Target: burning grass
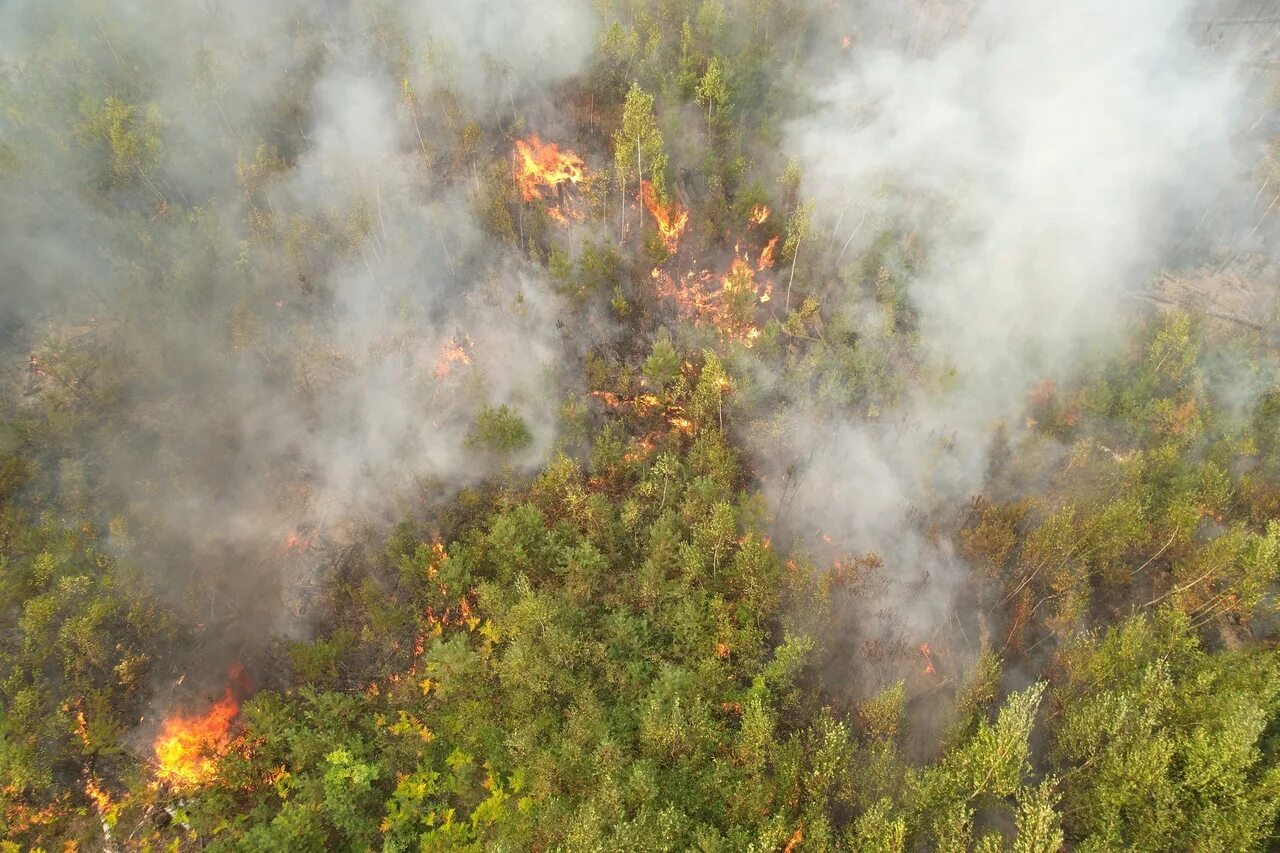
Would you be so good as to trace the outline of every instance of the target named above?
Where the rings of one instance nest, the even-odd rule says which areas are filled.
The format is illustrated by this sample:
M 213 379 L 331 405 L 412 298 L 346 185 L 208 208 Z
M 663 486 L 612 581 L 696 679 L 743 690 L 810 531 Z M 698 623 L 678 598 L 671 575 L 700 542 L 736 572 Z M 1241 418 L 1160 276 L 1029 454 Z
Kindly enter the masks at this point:
M 656 191 L 649 181 L 641 181 L 641 196 L 643 203 L 655 220 L 663 244 L 669 253 L 674 254 L 678 251 L 680 237 L 688 225 L 689 211 L 674 201 L 664 207 L 659 199 Z
M 704 270 L 675 275 L 656 267 L 651 275 L 659 295 L 673 301 L 682 316 L 696 326 L 715 327 L 724 341 L 735 341 L 750 347 L 759 337 L 762 331 L 757 324 L 757 309 L 771 300 L 772 282 L 757 278 L 757 274 L 772 264 L 772 241 L 753 265 L 748 256 L 738 248 L 727 272 L 720 275 Z
M 154 744 L 156 780 L 177 790 L 198 787 L 216 778 L 218 758 L 226 751 L 231 742 L 232 724 L 240 710 L 239 692 L 248 686 L 242 666 L 235 664 L 230 674 L 233 684 L 226 687 L 222 698 L 201 714 L 193 714 L 182 711 L 176 712 L 164 720 Z
M 548 211 L 553 218 L 562 223 L 582 221 L 585 215 L 564 195 L 565 185 L 585 190 L 589 182 L 589 175 L 584 160 L 573 152 L 561 149 L 557 144 L 543 141 L 535 134 L 515 142 L 514 164 L 515 180 L 523 202 L 543 201 L 548 203 Z

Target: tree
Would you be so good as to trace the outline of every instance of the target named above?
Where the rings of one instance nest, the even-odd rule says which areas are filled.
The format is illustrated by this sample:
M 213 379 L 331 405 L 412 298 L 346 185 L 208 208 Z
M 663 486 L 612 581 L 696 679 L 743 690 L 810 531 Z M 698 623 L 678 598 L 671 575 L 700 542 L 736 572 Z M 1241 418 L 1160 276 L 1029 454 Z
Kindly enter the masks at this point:
M 646 174 L 660 202 L 666 204 L 665 172 L 667 157 L 663 150 L 663 140 L 654 111 L 654 97 L 633 83 L 625 99 L 621 125 L 614 135 L 615 167 L 619 182 L 622 199 L 622 210 L 625 211 L 626 189 L 633 176 L 637 184 L 646 179 Z
M 652 387 L 660 393 L 680 375 L 680 358 L 673 345 L 668 330 L 664 327 L 659 332 L 653 343 L 652 351 L 644 365 L 644 375 Z
M 1065 681 L 1054 689 L 1054 702 L 1062 709 L 1053 727 L 1051 753 L 1063 781 L 1067 837 L 1091 849 L 1163 850 L 1191 848 L 1229 850 L 1260 849 L 1272 832 L 1280 806 L 1280 767 L 1272 732 L 1280 718 L 1280 662 L 1267 653 L 1220 652 L 1211 656 L 1201 649 L 1186 617 L 1170 609 L 1153 616 L 1137 615 L 1099 635 L 1085 635 L 1064 650 Z
M 696 92 L 696 98 L 699 103 L 705 103 L 707 107 L 708 134 L 710 134 L 713 110 L 723 108 L 729 101 L 730 93 L 728 85 L 724 75 L 723 66 L 718 57 L 713 57 L 709 63 L 705 72 L 698 84 Z
M 533 437 L 526 423 L 515 410 L 504 404 L 496 408 L 487 406 L 478 413 L 471 429 L 466 436 L 465 445 L 470 448 L 475 448 L 501 454 L 507 454 L 522 450 L 532 443 Z
M 137 179 L 143 179 L 163 203 L 163 198 L 148 177 L 149 172 L 158 164 L 161 152 L 159 112 L 153 105 L 142 111 L 136 106 L 115 97 L 109 97 L 100 103 L 86 101 L 81 104 L 82 121 L 76 126 L 76 133 L 84 141 L 99 141 L 106 146 L 110 165 L 108 185 L 118 188 L 127 186 Z
M 811 203 L 798 206 L 787 221 L 786 236 L 783 247 L 783 255 L 791 257 L 791 264 L 784 306 L 784 312 L 789 312 L 790 298 L 797 260 L 802 242 L 807 239 L 810 233 L 813 208 Z

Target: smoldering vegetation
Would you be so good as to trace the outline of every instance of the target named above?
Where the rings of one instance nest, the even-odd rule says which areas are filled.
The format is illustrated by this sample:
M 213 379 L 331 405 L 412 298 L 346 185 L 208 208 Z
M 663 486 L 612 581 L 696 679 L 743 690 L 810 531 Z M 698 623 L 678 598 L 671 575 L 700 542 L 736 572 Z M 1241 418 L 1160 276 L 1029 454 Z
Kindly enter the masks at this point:
M 163 590 L 221 631 L 303 636 L 317 569 L 344 543 L 497 472 L 498 459 L 463 447 L 477 411 L 507 406 L 524 418 L 530 437 L 501 463 L 529 473 L 555 444 L 557 393 L 578 381 L 561 370 L 591 343 L 565 333 L 543 269 L 480 226 L 491 162 L 519 131 L 581 135 L 581 111 L 557 103 L 558 85 L 584 69 L 605 28 L 585 4 L 542 3 L 507 12 L 481 4 L 442 10 L 374 3 L 299 3 L 271 10 L 234 2 L 155 8 L 13 3 L 5 9 L 7 95 L 4 319 L 13 386 L 41 394 L 110 400 L 112 421 L 76 423 L 52 488 L 73 496 L 103 488 L 124 511 L 106 517 L 114 547 L 145 565 Z M 798 265 L 824 321 L 881 367 L 915 374 L 832 396 L 763 358 L 741 361 L 753 391 L 740 408 L 744 438 L 782 540 L 832 557 L 871 554 L 888 568 L 844 606 L 836 645 L 890 649 L 855 692 L 879 687 L 943 624 L 979 637 L 981 607 L 963 597 L 966 566 L 943 531 L 960 526 L 993 472 L 992 450 L 1025 438 L 1028 391 L 1114 349 L 1129 328 L 1133 296 L 1150 294 L 1151 278 L 1257 256 L 1274 236 L 1258 201 L 1246 205 L 1271 128 L 1264 76 L 1245 73 L 1271 49 L 1211 30 L 1222 10 L 1183 2 L 1071 7 L 868 3 L 841 9 L 803 6 L 772 102 L 738 105 L 745 117 L 795 96 L 779 137 L 799 170 L 783 196 L 792 213 L 774 295 L 787 305 Z M 708 195 L 697 169 L 712 124 L 663 102 L 678 203 Z M 643 215 L 601 180 L 601 223 L 577 227 L 578 239 L 638 240 Z M 695 233 L 691 253 L 724 267 L 740 250 Z M 726 39 L 744 49 L 769 31 L 724 20 Z M 780 167 L 763 140 L 746 141 L 758 171 Z M 597 336 L 618 337 L 616 317 L 592 318 Z M 523 207 L 508 227 L 527 249 Z M 584 139 L 597 163 L 606 147 Z
M 531 422 L 534 440 L 516 464 L 536 465 L 554 441 L 554 394 L 545 383 L 567 356 L 553 297 L 537 268 L 483 234 L 474 222 L 482 156 L 529 115 L 551 132 L 570 129 L 551 93 L 584 65 L 601 28 L 591 9 L 552 3 L 502 15 L 481 5 L 439 13 L 411 6 L 298 4 L 271 12 L 225 3 L 179 5 L 161 17 L 144 4 L 111 10 L 16 3 L 5 11 L 12 104 L 6 150 L 15 165 L 5 216 L 6 324 L 16 352 L 85 335 L 113 356 L 109 375 L 70 381 L 109 384 L 126 425 L 83 425 L 62 488 L 92 478 L 130 508 L 112 530 L 122 550 L 137 546 L 125 520 L 131 514 L 150 529 L 139 554 L 181 598 L 196 595 L 217 625 L 241 619 L 287 633 L 300 631 L 313 562 L 291 552 L 389 518 L 492 471 L 461 447 L 478 407 L 511 404 Z M 796 260 L 828 279 L 822 305 L 870 341 L 897 325 L 921 346 L 888 343 L 925 381 L 833 407 L 765 362 L 751 369 L 778 412 L 757 458 L 781 532 L 823 551 L 878 554 L 889 562 L 888 583 L 848 620 L 848 637 L 894 638 L 908 650 L 952 615 L 963 567 L 933 527 L 957 524 L 986 479 L 996 426 L 1016 440 L 1029 387 L 1046 378 L 1061 380 L 1124 334 L 1127 300 L 1170 262 L 1199 266 L 1204 257 L 1175 256 L 1192 238 L 1234 254 L 1258 207 L 1242 208 L 1270 124 L 1242 67 L 1268 49 L 1218 37 L 1208 50 L 1193 22 L 1215 14 L 1187 3 L 1010 10 L 982 3 L 810 10 L 789 58 L 808 97 L 783 131 L 787 150 L 795 152 L 814 211 Z M 876 247 L 879 296 L 906 282 L 894 316 L 856 285 Z M 699 155 L 672 140 L 680 175 L 692 171 Z M 59 38 L 76 46 L 68 56 L 40 57 Z M 1270 238 L 1269 227 L 1248 233 L 1253 246 Z
M 977 653 L 990 626 L 965 583 L 970 569 L 953 545 L 1008 449 L 1035 433 L 1028 405 L 1038 385 L 1069 382 L 1125 344 L 1143 300 L 1158 300 L 1159 283 L 1258 263 L 1276 236 L 1257 201 L 1270 181 L 1262 157 L 1275 125 L 1266 97 L 1274 77 L 1251 66 L 1272 56 L 1270 42 L 1231 37 L 1206 46 L 1203 27 L 1222 10 L 1189 3 L 1057 4 L 861 4 L 812 22 L 813 58 L 802 66 L 812 104 L 786 126 L 787 149 L 796 153 L 813 206 L 799 260 L 818 285 L 826 334 L 861 343 L 875 370 L 906 364 L 916 382 L 872 382 L 850 394 L 833 393 L 766 368 L 752 375 L 774 412 L 760 413 L 747 432 L 780 527 L 822 554 L 875 554 L 889 569 L 849 601 L 837 635 L 849 651 L 836 657 L 836 680 L 859 668 L 875 687 L 893 679 L 921 642 L 946 635 L 961 660 Z M 1255 283 L 1228 319 L 1245 321 L 1274 311 L 1273 278 L 1248 274 Z M 872 648 L 885 657 L 877 675 L 862 666 Z
M 113 544 L 146 565 L 159 586 L 223 635 L 305 634 L 307 596 L 318 561 L 303 553 L 324 541 L 345 542 L 362 529 L 379 529 L 420 501 L 443 499 L 507 464 L 524 471 L 544 457 L 555 433 L 555 397 L 568 345 L 554 327 L 556 302 L 537 267 L 484 234 L 473 217 L 478 166 L 509 128 L 586 60 L 597 21 L 590 9 L 569 4 L 528 4 L 500 15 L 483 4 L 460 5 L 444 14 L 377 4 L 178 3 L 171 6 L 15 3 L 4 8 L 6 202 L 0 232 L 9 384 L 27 391 L 107 400 L 107 419 L 74 424 L 58 489 L 104 490 L 120 513 L 111 517 Z M 520 413 L 529 437 L 503 462 L 463 447 L 475 413 L 504 406 Z
M 1242 850 L 1275 833 L 1274 732 L 1280 701 L 1270 650 L 1280 566 L 1280 374 L 1275 16 L 1268 2 L 910 0 L 535 0 L 531 3 L 340 0 L 131 2 L 10 0 L 0 14 L 0 626 L 0 771 L 0 816 L 22 837 L 161 846 L 640 848 L 657 838 L 699 849 L 1123 849 L 1156 837 L 1187 846 L 1210 825 Z M 1110 762 L 1138 754 L 1144 788 Z M 1226 769 L 1199 773 L 1206 737 Z

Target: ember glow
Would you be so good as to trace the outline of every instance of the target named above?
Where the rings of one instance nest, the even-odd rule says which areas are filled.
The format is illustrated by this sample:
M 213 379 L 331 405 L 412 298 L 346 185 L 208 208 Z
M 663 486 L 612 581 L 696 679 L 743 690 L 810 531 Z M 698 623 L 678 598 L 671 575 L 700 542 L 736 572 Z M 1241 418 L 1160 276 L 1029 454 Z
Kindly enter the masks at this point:
M 179 711 L 165 720 L 155 742 L 156 776 L 159 781 L 174 788 L 190 788 L 199 786 L 212 780 L 216 774 L 216 760 L 226 749 L 230 741 L 231 724 L 239 712 L 240 704 L 233 686 L 227 686 L 222 698 L 201 715 L 189 714 Z M 245 679 L 243 669 L 237 664 L 232 668 L 231 679 L 243 686 Z
M 572 151 L 564 150 L 554 143 L 544 143 L 536 134 L 515 142 L 515 178 L 523 202 L 541 200 L 550 202 L 548 210 L 552 217 L 562 222 L 583 220 L 583 213 L 564 203 L 563 185 L 567 184 L 584 189 L 588 178 L 585 162 Z
M 647 181 L 641 181 L 641 197 L 646 207 L 654 218 L 664 245 L 671 254 L 677 251 L 680 237 L 688 224 L 688 211 L 675 202 L 665 207 L 661 204 L 651 183 Z

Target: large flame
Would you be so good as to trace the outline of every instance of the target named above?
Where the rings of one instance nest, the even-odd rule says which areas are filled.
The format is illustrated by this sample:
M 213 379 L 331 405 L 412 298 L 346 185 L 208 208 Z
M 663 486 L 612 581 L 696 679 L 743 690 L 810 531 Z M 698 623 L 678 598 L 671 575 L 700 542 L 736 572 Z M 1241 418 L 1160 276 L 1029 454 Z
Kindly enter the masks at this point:
M 688 211 L 673 201 L 669 206 L 665 207 L 661 204 L 651 183 L 647 181 L 641 181 L 641 194 L 643 202 L 655 220 L 663 243 L 669 252 L 674 254 L 677 250 L 680 237 L 688 223 Z
M 523 201 L 547 200 L 552 202 L 549 211 L 558 221 L 579 220 L 583 218 L 580 212 L 559 204 L 561 185 L 568 183 L 574 186 L 583 186 L 588 178 L 585 162 L 572 151 L 562 150 L 554 143 L 544 143 L 536 134 L 515 142 L 515 179 Z
M 757 266 L 758 272 L 773 267 L 775 260 L 775 251 L 778 241 L 778 237 L 774 236 L 763 249 L 759 258 Z
M 157 780 L 176 788 L 196 787 L 211 781 L 216 775 L 217 759 L 226 749 L 230 741 L 231 725 L 240 707 L 234 688 L 228 685 L 221 700 L 212 705 L 205 713 L 199 715 L 176 712 L 164 721 L 154 745 Z M 242 668 L 237 664 L 231 671 L 231 679 L 243 685 L 246 679 Z

